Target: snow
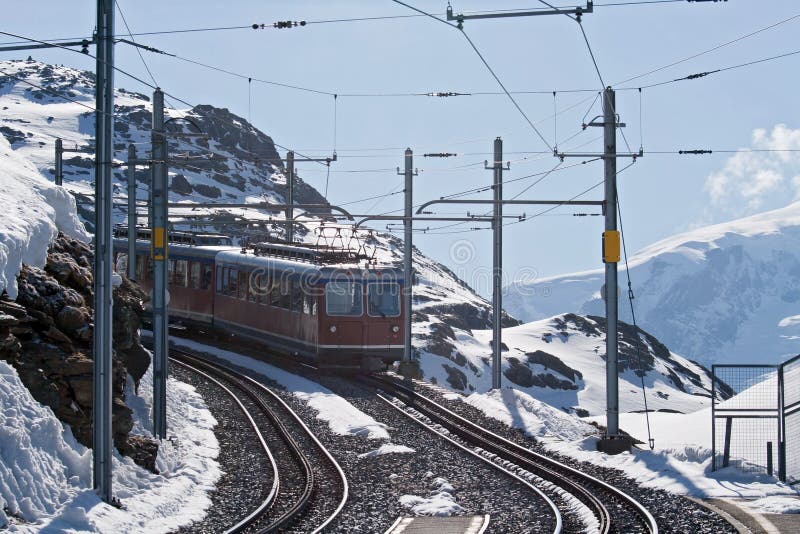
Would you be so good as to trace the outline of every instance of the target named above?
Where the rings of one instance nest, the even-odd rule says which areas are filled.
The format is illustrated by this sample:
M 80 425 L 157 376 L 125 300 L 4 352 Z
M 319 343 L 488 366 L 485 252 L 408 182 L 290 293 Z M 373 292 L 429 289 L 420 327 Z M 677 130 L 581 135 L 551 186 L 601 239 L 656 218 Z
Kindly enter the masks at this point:
M 558 410 L 586 410 L 590 414 L 605 414 L 605 336 L 590 335 L 576 328 L 570 322 L 565 330 L 556 327 L 562 316 L 543 320 L 503 329 L 503 340 L 509 349 L 502 352 L 504 374 L 509 369 L 512 358 L 522 365 L 527 365 L 533 374 L 548 375 L 564 383 L 564 388 L 538 386 L 524 387 L 512 384 L 505 375 L 502 382 Z M 668 359 L 654 358 L 654 369 L 646 373 L 644 383 L 649 408 L 676 410 L 689 413 L 710 406 L 711 381 L 706 371 L 696 364 L 671 352 Z M 491 390 L 491 370 L 488 358 L 491 353 L 492 330 L 475 330 L 471 332 L 453 329 L 456 335 L 453 347 L 468 362 L 463 366 L 457 366 L 455 361 L 421 350 L 421 366 L 426 380 L 433 380 L 442 385 L 448 385 L 448 374 L 443 366 L 457 367 L 466 376 L 468 392 L 484 393 Z M 620 374 L 620 409 L 624 412 L 644 409 L 641 379 L 630 366 Z M 528 363 L 528 354 L 541 351 L 555 357 L 577 373 L 574 377 L 565 376 L 555 369 L 548 369 L 541 365 Z M 431 324 L 415 323 L 414 330 L 416 334 L 427 331 Z M 696 385 L 687 376 L 686 371 L 694 373 L 701 385 Z M 680 390 L 673 381 L 673 373 L 680 378 L 684 391 Z M 595 324 L 587 319 L 589 325 Z
M 800 514 L 800 498 L 784 497 L 770 497 L 763 498 L 747 503 L 749 508 L 760 513 L 775 514 Z
M 596 428 L 571 415 L 567 414 L 544 403 L 524 392 L 516 389 L 493 390 L 487 393 L 474 393 L 465 398 L 464 401 L 490 416 L 511 427 L 523 429 L 527 435 L 539 438 L 549 437 L 573 441 L 577 441 L 596 433 Z
M 728 363 L 776 363 L 800 352 L 800 336 L 797 331 L 797 312 L 800 296 L 800 202 L 795 202 L 783 208 L 728 222 L 694 230 L 665 239 L 643 249 L 632 256 L 629 263 L 635 296 L 636 315 L 640 326 L 657 337 L 674 351 L 706 365 L 724 360 Z M 510 313 L 526 321 L 531 321 L 559 313 L 571 312 L 604 316 L 604 304 L 598 293 L 605 279 L 601 269 L 514 283 L 508 286 L 504 304 Z M 631 322 L 627 305 L 620 308 L 620 320 Z M 795 332 L 786 332 L 792 326 Z
M 238 366 L 249 369 L 269 378 L 282 385 L 296 397 L 318 412 L 317 418 L 327 422 L 331 431 L 339 435 L 353 435 L 373 439 L 389 440 L 390 436 L 385 425 L 357 409 L 345 399 L 335 394 L 324 386 L 288 372 L 269 364 L 244 355 L 189 340 L 174 339 L 174 344 L 179 347 L 184 347 L 211 355 Z
M 431 492 L 426 496 L 408 495 L 404 495 L 399 498 L 400 503 L 417 516 L 451 516 L 464 511 L 457 503 L 452 493 L 454 490 L 453 486 L 445 479 L 441 477 L 436 477 L 430 483 Z M 427 473 L 425 478 L 428 478 L 431 473 Z
M 605 424 L 605 416 L 597 416 L 581 419 L 569 414 L 563 414 L 519 391 L 505 390 L 468 396 L 465 400 L 488 416 L 535 437 L 546 448 L 575 459 L 621 470 L 644 486 L 699 497 L 739 498 L 743 497 L 758 498 L 781 496 L 800 496 L 800 489 L 779 483 L 774 477 L 742 473 L 733 467 L 711 472 L 710 408 L 687 414 L 658 412 L 650 414 L 650 425 L 655 442 L 654 451 L 633 448 L 631 453 L 609 456 L 596 451 L 597 431 L 589 423 Z M 643 414 L 621 413 L 620 428 L 639 440 L 647 443 L 647 423 Z
M 55 239 L 59 230 L 72 237 L 87 242 L 91 239 L 77 218 L 74 199 L 62 188 L 49 183 L 30 162 L 13 150 L 4 136 L 0 135 L 0 203 L 3 207 L 3 215 L 0 219 L 0 291 L 5 289 L 13 300 L 17 295 L 16 277 L 23 263 L 40 267 L 44 265 L 49 244 Z
M 366 458 L 370 459 L 388 454 L 399 454 L 412 453 L 416 452 L 415 449 L 402 445 L 387 443 L 382 445 L 377 449 L 365 453 L 359 454 L 358 458 Z
M 64 427 L 49 409 L 36 402 L 21 382 L 15 370 L 0 360 L 0 502 L 0 510 L 6 508 L 13 518 L 0 511 L 0 527 L 5 523 L 10 532 L 146 532 L 152 533 L 169 532 L 203 517 L 210 504 L 209 494 L 221 474 L 216 458 L 220 449 L 212 429 L 216 423 L 200 397 L 191 386 L 171 379 L 168 383 L 168 423 L 171 433 L 180 439 L 162 442 L 157 459 L 158 475 L 149 472 L 116 453 L 113 458 L 113 493 L 122 501 L 123 509 L 105 505 L 91 489 L 91 451 L 77 442 L 68 427 Z M 149 370 L 140 383 L 142 397 L 135 396 L 129 387 L 127 398 L 134 410 L 134 433 L 149 435 L 152 376 Z

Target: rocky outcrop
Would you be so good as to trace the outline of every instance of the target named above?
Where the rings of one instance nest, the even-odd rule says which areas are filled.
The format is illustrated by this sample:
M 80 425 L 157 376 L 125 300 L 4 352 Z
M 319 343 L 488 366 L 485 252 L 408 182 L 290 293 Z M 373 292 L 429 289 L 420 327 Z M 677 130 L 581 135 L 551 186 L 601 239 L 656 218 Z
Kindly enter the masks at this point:
M 15 367 L 23 382 L 37 400 L 50 407 L 62 423 L 69 424 L 77 440 L 90 448 L 92 441 L 93 378 L 93 339 L 92 306 L 93 302 L 92 251 L 87 245 L 60 235 L 51 247 L 44 270 L 24 265 L 18 276 L 19 295 L 16 302 L 0 298 L 0 357 Z M 141 436 L 129 436 L 133 426 L 132 413 L 123 400 L 127 374 L 132 375 L 136 386 L 149 365 L 149 356 L 140 343 L 138 332 L 145 294 L 124 278 L 122 284 L 114 290 L 114 311 L 113 406 L 112 415 L 114 443 L 118 450 L 146 468 L 155 471 L 156 442 Z

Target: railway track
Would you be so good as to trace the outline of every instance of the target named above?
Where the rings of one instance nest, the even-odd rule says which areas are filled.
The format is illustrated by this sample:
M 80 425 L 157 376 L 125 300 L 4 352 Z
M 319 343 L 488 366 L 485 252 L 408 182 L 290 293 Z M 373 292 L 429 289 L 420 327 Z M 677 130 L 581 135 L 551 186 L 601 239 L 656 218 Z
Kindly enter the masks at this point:
M 475 424 L 416 391 L 407 385 L 385 376 L 376 376 L 360 380 L 365 384 L 394 397 L 413 409 L 434 424 L 440 426 L 470 446 L 488 454 L 502 462 L 508 462 L 569 493 L 590 511 L 596 522 L 596 531 L 602 534 L 619 533 L 636 533 L 659 534 L 658 526 L 652 514 L 636 500 L 613 486 L 552 459 L 523 447 Z M 554 500 L 559 500 L 558 495 L 554 495 Z
M 233 397 L 255 429 L 262 447 L 268 457 L 272 472 L 263 474 L 272 478 L 271 486 L 259 505 L 246 516 L 227 529 L 225 533 L 252 532 L 259 533 L 300 530 L 304 532 L 321 532 L 336 519 L 348 498 L 348 483 L 343 471 L 336 461 L 291 408 L 276 394 L 259 382 L 225 365 L 209 361 L 187 351 L 173 348 L 170 353 L 172 361 L 216 384 Z M 256 424 L 259 419 L 263 424 Z

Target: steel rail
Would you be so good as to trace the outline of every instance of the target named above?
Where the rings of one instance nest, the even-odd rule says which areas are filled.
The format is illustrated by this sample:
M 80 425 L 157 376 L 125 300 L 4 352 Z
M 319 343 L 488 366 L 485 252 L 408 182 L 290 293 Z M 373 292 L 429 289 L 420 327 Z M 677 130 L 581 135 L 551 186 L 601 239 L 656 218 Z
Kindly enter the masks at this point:
M 208 374 L 197 368 L 191 365 L 174 358 L 169 358 L 174 362 L 209 380 L 225 391 L 234 401 L 240 408 L 252 426 L 259 440 L 269 459 L 273 472 L 273 483 L 269 493 L 260 505 L 253 512 L 231 527 L 226 530 L 224 534 L 235 534 L 247 527 L 270 508 L 274 502 L 280 488 L 280 479 L 277 464 L 258 426 L 249 412 L 244 406 L 238 397 L 226 386 Z
M 561 534 L 563 526 L 563 521 L 561 513 L 554 501 L 541 490 L 517 474 L 492 461 L 476 452 L 468 448 L 444 433 L 418 420 L 403 410 L 388 399 L 379 394 L 377 396 L 382 400 L 402 414 L 408 417 L 428 430 L 438 435 L 460 449 L 500 471 L 531 489 L 544 500 L 555 516 L 555 526 L 552 534 Z M 392 530 L 391 528 L 385 532 L 387 534 Z
M 187 351 L 172 349 L 173 354 L 180 354 L 185 358 L 196 362 L 215 373 L 221 375 L 238 386 L 264 413 L 271 421 L 297 463 L 305 474 L 305 482 L 301 496 L 297 499 L 291 507 L 275 519 L 270 521 L 268 525 L 257 530 L 259 534 L 278 531 L 302 513 L 309 504 L 313 495 L 316 485 L 313 469 L 308 458 L 272 409 L 249 387 L 244 386 L 245 381 L 238 377 L 243 375 L 226 367 L 210 362 L 191 354 Z M 258 519 L 258 517 L 250 522 L 248 526 Z
M 474 423 L 453 412 L 447 408 L 417 392 L 388 378 L 374 377 L 377 382 L 403 394 L 411 399 L 433 407 L 426 410 L 436 419 L 448 422 L 446 418 L 434 412 L 437 410 L 457 421 L 454 433 L 459 433 L 459 429 L 469 436 L 473 436 L 485 442 L 489 440 L 480 436 L 489 436 L 501 444 L 493 443 L 492 448 L 505 449 L 509 455 L 520 460 L 524 464 L 529 465 L 556 479 L 550 481 L 556 484 L 562 481 L 572 486 L 588 499 L 589 503 L 599 504 L 598 512 L 601 523 L 601 532 L 610 532 L 613 526 L 610 513 L 598 498 L 581 485 L 564 477 L 553 469 L 565 470 L 577 479 L 596 485 L 628 504 L 637 514 L 651 534 L 659 534 L 658 525 L 651 513 L 640 503 L 632 497 L 611 485 L 603 481 L 569 466 L 523 447 L 486 429 L 481 428 Z
M 278 395 L 262 384 L 250 377 L 244 375 L 244 378 L 263 390 L 274 398 L 295 420 L 306 432 L 311 439 L 319 448 L 328 459 L 339 476 L 343 490 L 342 498 L 333 513 L 329 515 L 327 519 L 311 533 L 316 534 L 322 532 L 340 513 L 344 507 L 349 497 L 349 485 L 345 474 L 339 463 L 338 463 L 327 449 L 318 439 L 302 420 Z

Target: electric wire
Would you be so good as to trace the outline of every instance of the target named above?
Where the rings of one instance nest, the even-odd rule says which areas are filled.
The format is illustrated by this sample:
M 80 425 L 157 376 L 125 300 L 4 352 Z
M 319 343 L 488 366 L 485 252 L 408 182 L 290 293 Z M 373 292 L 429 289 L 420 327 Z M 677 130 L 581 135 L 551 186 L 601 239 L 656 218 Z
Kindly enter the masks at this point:
M 613 84 L 613 86 L 618 86 L 649 75 L 655 73 L 715 51 L 753 36 L 781 25 L 800 18 L 800 13 L 792 16 L 749 33 L 738 37 L 695 54 L 659 67 L 638 75 L 634 76 Z
M 551 150 L 553 149 L 539 130 L 525 113 L 489 64 L 483 55 L 465 31 L 450 23 L 433 15 L 399 0 L 390 0 L 397 3 L 442 23 L 454 29 L 460 30 L 461 33 L 470 45 L 476 54 L 517 110 L 523 117 L 543 143 Z
M 152 80 L 154 85 L 158 86 L 159 85 L 154 76 L 143 56 L 139 47 L 134 47 L 151 80 Z M 115 0 L 115 4 L 125 27 L 130 38 L 133 43 L 135 40 L 121 7 L 118 1 Z
M 622 87 L 617 90 L 628 90 L 649 89 L 683 81 L 695 80 L 706 77 L 710 75 L 737 69 L 755 65 L 800 54 L 800 50 L 797 50 L 751 61 L 743 63 L 715 69 L 699 73 L 691 74 L 687 76 L 641 86 L 642 87 Z
M 625 263 L 625 269 L 627 277 L 628 293 L 633 329 L 638 337 L 638 329 L 633 301 L 635 297 L 632 286 L 629 263 L 622 218 L 619 196 L 615 189 L 615 200 L 617 207 L 617 212 L 619 223 Z M 654 448 L 654 440 L 651 433 L 648 404 L 644 379 L 644 370 L 639 343 L 634 343 L 635 347 L 638 363 L 644 406 L 648 438 L 648 443 L 652 451 Z

